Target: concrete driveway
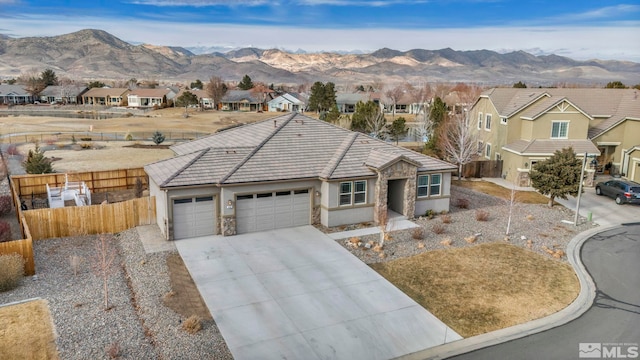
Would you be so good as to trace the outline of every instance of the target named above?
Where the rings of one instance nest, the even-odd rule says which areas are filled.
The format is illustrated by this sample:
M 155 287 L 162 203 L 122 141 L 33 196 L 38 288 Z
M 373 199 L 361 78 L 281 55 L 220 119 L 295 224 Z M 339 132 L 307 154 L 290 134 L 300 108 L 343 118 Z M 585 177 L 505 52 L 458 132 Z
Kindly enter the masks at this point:
M 228 237 L 216 236 L 179 240 L 175 244 L 235 359 L 389 359 L 460 339 L 459 335 L 327 236 L 311 226 L 304 226 Z

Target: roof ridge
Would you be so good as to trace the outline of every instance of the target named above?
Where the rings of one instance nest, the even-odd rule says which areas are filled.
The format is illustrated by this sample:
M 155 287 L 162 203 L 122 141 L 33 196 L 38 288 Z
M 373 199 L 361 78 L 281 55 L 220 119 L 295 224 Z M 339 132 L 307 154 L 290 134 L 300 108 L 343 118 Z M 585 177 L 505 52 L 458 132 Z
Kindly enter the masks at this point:
M 360 133 L 354 132 L 341 143 L 337 148 L 332 159 L 321 173 L 327 179 L 331 177 L 342 160 L 357 138 Z M 335 153 L 340 153 L 336 158 Z M 342 151 L 343 145 L 345 145 Z
M 174 179 L 184 171 L 198 160 L 204 156 L 211 148 L 207 148 L 203 150 L 190 161 L 177 171 L 166 179 L 160 186 L 166 186 Z
M 293 113 L 289 118 L 285 120 L 281 126 L 277 126 L 273 132 L 263 139 L 263 141 L 255 147 L 253 149 L 247 156 L 232 168 L 227 175 L 223 176 L 218 183 L 223 183 L 227 180 L 256 153 L 271 139 L 283 128 L 297 115 L 297 113 Z M 273 119 L 274 123 L 278 120 Z

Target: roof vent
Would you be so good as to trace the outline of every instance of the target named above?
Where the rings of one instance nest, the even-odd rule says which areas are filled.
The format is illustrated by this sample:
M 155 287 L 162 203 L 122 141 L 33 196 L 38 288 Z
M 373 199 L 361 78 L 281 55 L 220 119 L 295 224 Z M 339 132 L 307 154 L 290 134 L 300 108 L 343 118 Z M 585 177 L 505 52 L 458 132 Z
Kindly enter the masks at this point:
M 274 127 L 275 128 L 277 128 L 277 120 L 275 120 L 273 121 Z
M 296 119 L 295 121 L 296 123 L 300 123 L 300 124 L 304 125 L 304 120 L 300 120 Z
M 226 150 L 226 154 L 236 154 L 236 151 L 234 150 Z

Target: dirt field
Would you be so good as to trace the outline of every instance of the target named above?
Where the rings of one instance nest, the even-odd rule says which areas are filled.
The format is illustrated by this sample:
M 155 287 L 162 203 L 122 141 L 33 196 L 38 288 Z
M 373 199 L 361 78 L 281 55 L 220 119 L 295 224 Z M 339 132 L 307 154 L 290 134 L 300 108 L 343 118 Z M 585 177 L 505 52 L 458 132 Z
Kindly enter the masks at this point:
M 18 116 L 0 117 L 0 135 L 48 132 L 86 132 L 90 130 L 95 134 L 106 133 L 139 133 L 150 133 L 157 130 L 164 133 L 197 132 L 203 134 L 213 133 L 219 129 L 239 124 L 251 123 L 280 115 L 276 113 L 201 111 L 190 110 L 188 119 L 183 117 L 184 109 L 171 108 L 151 112 L 145 117 L 128 117 L 99 120 L 32 116 Z M 142 167 L 147 164 L 172 157 L 174 153 L 169 149 L 152 148 L 134 148 L 129 146 L 136 144 L 153 144 L 148 141 L 82 141 L 78 136 L 77 145 L 85 145 L 83 149 L 72 148 L 71 134 L 64 136 L 45 136 L 39 143 L 46 156 L 53 159 L 53 167 L 56 172 L 70 172 Z M 34 141 L 39 140 L 40 136 L 24 134 L 10 141 L 19 143 L 18 149 L 21 154 L 26 155 L 30 149 L 34 148 Z M 171 145 L 176 143 L 168 140 L 161 145 Z
M 184 108 L 170 108 L 150 112 L 144 117 L 127 117 L 97 120 L 93 119 L 80 119 L 40 116 L 16 116 L 0 117 L 0 134 L 53 131 L 88 131 L 91 126 L 93 132 L 114 132 L 171 131 L 194 131 L 208 133 L 212 133 L 221 128 L 237 124 L 253 122 L 277 116 L 281 114 L 270 112 L 259 113 L 249 112 L 198 111 L 190 109 L 188 118 L 183 118 Z

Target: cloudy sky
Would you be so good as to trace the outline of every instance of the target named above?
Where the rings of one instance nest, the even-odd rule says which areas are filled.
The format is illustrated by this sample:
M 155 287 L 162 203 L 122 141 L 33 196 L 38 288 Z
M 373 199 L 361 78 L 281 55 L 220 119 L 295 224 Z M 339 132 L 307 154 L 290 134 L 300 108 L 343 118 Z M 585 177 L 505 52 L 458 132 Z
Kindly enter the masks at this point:
M 203 46 L 278 48 L 290 50 L 323 51 L 371 51 L 386 47 L 398 50 L 452 48 L 456 50 L 488 49 L 501 52 L 522 50 L 537 54 L 556 54 L 582 60 L 595 58 L 640 61 L 640 6 L 636 0 L 416 0 L 179 0 L 122 0 L 50 1 L 0 0 L 0 34 L 16 37 L 35 36 L 53 36 L 88 28 L 104 30 L 128 42 L 189 47 Z

